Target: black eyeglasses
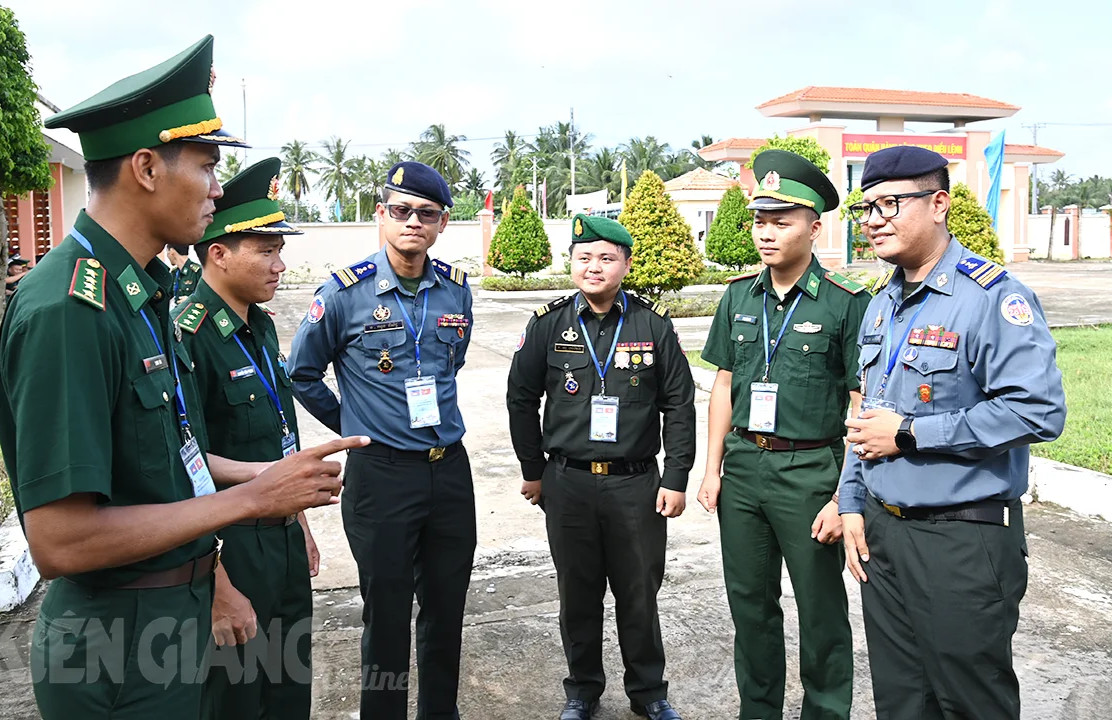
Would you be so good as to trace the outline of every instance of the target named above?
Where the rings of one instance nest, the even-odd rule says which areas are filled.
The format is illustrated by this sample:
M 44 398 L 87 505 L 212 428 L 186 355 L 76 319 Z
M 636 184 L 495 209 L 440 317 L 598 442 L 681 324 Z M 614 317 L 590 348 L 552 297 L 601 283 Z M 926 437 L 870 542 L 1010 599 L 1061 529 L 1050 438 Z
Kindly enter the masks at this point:
M 882 219 L 890 219 L 898 215 L 900 208 L 900 200 L 930 196 L 940 191 L 936 189 L 890 195 L 878 198 L 872 202 L 867 201 L 853 204 L 848 209 L 849 215 L 854 222 L 860 225 L 867 224 L 872 216 L 872 211 L 876 211 Z
M 440 221 L 445 211 L 444 210 L 429 208 L 412 208 L 408 206 L 399 204 L 386 204 L 385 206 L 390 216 L 395 220 L 404 222 L 408 220 L 415 212 L 422 224 L 433 224 Z

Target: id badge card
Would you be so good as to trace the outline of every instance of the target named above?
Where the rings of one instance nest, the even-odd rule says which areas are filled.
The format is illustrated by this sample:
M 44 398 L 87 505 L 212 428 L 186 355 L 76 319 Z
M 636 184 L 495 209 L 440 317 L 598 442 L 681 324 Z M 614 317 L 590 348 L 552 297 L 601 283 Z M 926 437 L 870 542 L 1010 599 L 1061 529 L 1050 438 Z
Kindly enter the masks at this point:
M 282 440 L 282 454 L 284 458 L 297 452 L 297 442 L 296 433 L 290 432 L 284 434 Z
M 864 411 L 875 409 L 887 410 L 895 412 L 896 406 L 894 402 L 877 397 L 866 397 L 862 399 L 861 410 Z
M 183 464 L 192 483 L 195 497 L 199 497 L 217 492 L 214 482 L 204 457 L 201 452 L 197 439 L 193 437 L 179 450 Z
M 411 428 L 417 428 L 438 426 L 440 422 L 439 406 L 437 400 L 437 392 L 435 376 L 408 377 L 405 381 L 406 395 Z
M 619 399 L 615 396 L 596 395 L 591 397 L 591 415 L 589 440 L 603 442 L 617 442 L 617 437 L 619 406 Z
M 778 388 L 778 383 L 751 383 L 750 417 L 748 431 L 772 434 L 776 428 L 776 411 Z

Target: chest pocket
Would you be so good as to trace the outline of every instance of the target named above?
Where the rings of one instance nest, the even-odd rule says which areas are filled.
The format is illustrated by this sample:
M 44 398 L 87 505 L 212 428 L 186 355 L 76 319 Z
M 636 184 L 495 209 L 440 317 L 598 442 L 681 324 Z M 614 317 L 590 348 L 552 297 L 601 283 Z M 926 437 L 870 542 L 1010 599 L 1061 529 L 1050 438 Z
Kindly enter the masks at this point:
M 454 375 L 457 365 L 457 352 L 459 345 L 463 339 L 459 334 L 459 329 L 467 330 L 466 328 L 446 327 L 437 327 L 436 332 L 437 337 L 441 344 L 438 349 L 446 350 L 446 368 L 449 375 Z M 439 356 L 437 359 L 437 368 L 439 371 L 440 361 Z M 428 360 L 423 360 L 423 363 L 428 362 Z
M 959 381 L 955 372 L 958 360 L 958 353 L 952 350 L 939 348 L 920 347 L 918 355 L 913 362 L 904 364 L 905 369 L 906 386 L 901 393 L 908 407 L 917 408 L 916 413 L 922 415 L 954 410 L 961 406 L 958 400 Z
M 129 452 L 138 452 L 139 468 L 144 477 L 165 482 L 168 474 L 173 472 L 171 463 L 177 459 L 177 450 L 182 442 L 177 430 L 173 377 L 168 368 L 138 377 L 131 383 L 137 405 L 134 414 L 133 443 Z
M 822 334 L 809 334 L 790 332 L 784 336 L 781 342 L 782 347 L 777 351 L 773 363 L 773 379 L 778 382 L 787 382 L 799 386 L 817 386 L 823 383 L 827 378 L 826 368 L 827 356 L 830 350 L 830 337 Z
M 566 402 L 579 402 L 589 400 L 594 384 L 596 372 L 587 350 L 579 353 L 565 352 L 558 352 L 550 348 L 547 354 L 548 371 L 546 379 L 547 401 Z M 566 391 L 565 385 L 569 371 L 580 387 L 574 395 Z
M 253 376 L 237 380 L 229 380 L 224 385 L 224 392 L 231 418 L 223 424 L 229 434 L 231 442 L 250 442 L 277 431 L 278 426 L 275 411 L 270 408 L 271 400 L 261 382 Z
M 364 332 L 361 337 L 361 341 L 364 352 L 364 364 L 365 376 L 372 382 L 385 382 L 390 377 L 402 370 L 401 377 L 408 377 L 408 371 L 414 363 L 412 357 L 413 353 L 409 352 L 409 359 L 404 358 L 402 351 L 406 343 L 407 335 L 407 329 L 400 329 L 371 332 Z M 387 373 L 381 372 L 378 366 L 384 351 L 388 352 L 390 358 L 394 365 L 393 369 Z
M 737 321 L 732 323 L 731 329 L 734 346 L 734 370 L 747 376 L 758 364 L 763 365 L 763 358 L 761 345 L 758 341 L 762 334 L 757 324 Z M 761 355 L 759 361 L 757 355 Z

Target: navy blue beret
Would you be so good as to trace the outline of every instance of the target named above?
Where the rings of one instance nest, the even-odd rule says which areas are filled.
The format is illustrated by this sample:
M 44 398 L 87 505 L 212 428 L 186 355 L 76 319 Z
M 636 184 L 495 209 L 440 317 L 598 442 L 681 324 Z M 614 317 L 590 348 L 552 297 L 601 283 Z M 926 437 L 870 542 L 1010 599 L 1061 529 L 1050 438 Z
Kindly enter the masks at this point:
M 941 155 L 930 150 L 913 146 L 899 146 L 882 149 L 868 156 L 861 178 L 861 188 L 864 190 L 886 181 L 913 178 L 947 167 L 948 161 Z
M 453 206 L 450 189 L 443 177 L 433 168 L 423 163 L 412 161 L 403 161 L 392 166 L 387 175 L 386 188 L 431 200 L 449 208 Z

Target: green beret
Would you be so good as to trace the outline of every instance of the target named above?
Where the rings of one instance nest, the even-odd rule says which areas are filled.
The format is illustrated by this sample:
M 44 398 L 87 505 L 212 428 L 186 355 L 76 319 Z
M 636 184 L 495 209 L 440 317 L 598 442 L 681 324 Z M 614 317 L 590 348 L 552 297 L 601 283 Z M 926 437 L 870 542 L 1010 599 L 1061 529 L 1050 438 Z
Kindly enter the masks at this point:
M 632 248 L 634 243 L 633 239 L 626 228 L 617 221 L 602 216 L 590 216 L 583 214 L 577 214 L 573 221 L 572 244 L 603 240 L 616 244 Z
M 272 157 L 256 163 L 239 173 L 223 185 L 224 195 L 215 201 L 216 210 L 213 221 L 209 226 L 201 242 L 207 242 L 228 234 L 243 233 L 274 236 L 303 234 L 299 230 L 285 222 L 285 216 L 279 205 L 279 187 L 278 176 L 281 165 L 280 158 Z
M 222 122 L 216 114 L 210 93 L 216 76 L 212 67 L 213 37 L 208 35 L 186 50 L 156 66 L 121 80 L 82 102 L 45 120 L 46 128 L 66 128 L 78 134 L 85 160 L 95 161 L 124 156 L 144 148 L 155 148 L 176 140 L 237 147 L 249 147 L 244 142 L 222 130 Z
M 839 206 L 839 197 L 837 191 L 825 173 L 808 160 L 794 153 L 777 149 L 771 149 L 759 153 L 753 163 L 754 176 L 760 180 L 748 208 L 752 210 L 784 210 L 799 207 L 811 208 L 820 215 Z

